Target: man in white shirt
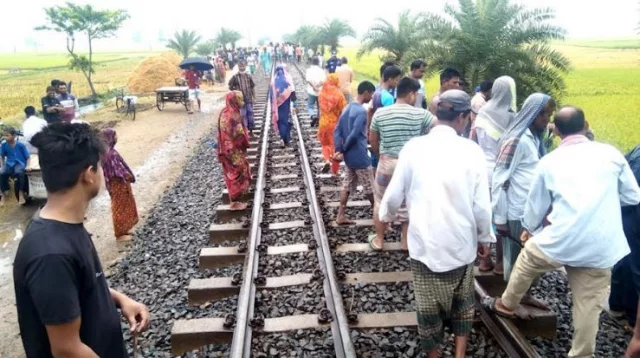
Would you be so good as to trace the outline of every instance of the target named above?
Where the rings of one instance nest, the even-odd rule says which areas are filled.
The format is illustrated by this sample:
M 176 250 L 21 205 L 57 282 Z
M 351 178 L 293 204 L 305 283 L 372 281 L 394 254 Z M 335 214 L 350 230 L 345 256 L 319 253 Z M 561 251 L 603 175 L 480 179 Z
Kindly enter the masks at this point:
M 35 108 L 32 106 L 27 106 L 24 110 L 25 114 L 27 118 L 23 124 L 22 130 L 25 141 L 25 145 L 30 154 L 37 154 L 38 152 L 37 148 L 31 145 L 30 142 L 33 136 L 39 132 L 48 125 L 47 121 L 38 117 L 37 117 Z
M 472 326 L 474 314 L 474 263 L 477 253 L 484 257 L 489 255 L 489 243 L 496 242 L 491 229 L 491 206 L 483 151 L 474 143 L 459 136 L 467 126 L 471 110 L 469 96 L 461 90 L 448 90 L 441 95 L 436 114 L 440 122 L 427 135 L 411 139 L 401 150 L 394 174 L 381 202 L 379 214 L 384 222 L 393 221 L 402 203 L 406 202 L 409 217 L 408 242 L 414 280 L 414 287 L 421 343 L 429 358 L 438 357 L 438 347 L 444 343 L 443 321 L 450 319 L 452 332 L 455 336 L 456 357 L 464 357 L 469 333 Z
M 563 107 L 555 116 L 555 132 L 563 139 L 558 148 L 540 160 L 533 181 L 525 208 L 522 224 L 525 230 L 520 238 L 524 246 L 514 268 L 508 285 L 501 298 L 488 300 L 485 304 L 500 315 L 511 316 L 534 279 L 544 273 L 564 266 L 572 293 L 573 305 L 572 311 L 574 331 L 571 349 L 567 357 L 591 357 L 595 350 L 595 343 L 603 301 L 607 294 L 611 276 L 611 267 L 630 252 L 623 230 L 620 206 L 637 205 L 640 201 L 640 188 L 626 160 L 618 150 L 609 145 L 589 141 L 585 135 L 585 119 L 583 111 L 574 107 Z
M 535 171 L 539 161 L 545 153 L 543 134 L 549 124 L 550 118 L 555 108 L 555 101 L 547 94 L 535 93 L 528 97 L 521 110 L 505 132 L 500 142 L 501 147 L 492 178 L 492 201 L 494 220 L 498 233 L 502 238 L 503 277 L 508 281 L 517 258 L 521 250 L 520 236 L 523 230 L 521 222 L 528 194 L 535 175 Z M 549 309 L 546 304 L 527 293 L 521 302 L 526 304 L 544 309 Z
M 307 83 L 307 92 L 308 96 L 307 105 L 308 114 L 311 119 L 311 127 L 316 126 L 318 121 L 319 115 L 318 94 L 326 78 L 324 70 L 319 66 L 319 62 L 317 58 L 312 58 L 312 65 L 306 70 L 305 79 Z

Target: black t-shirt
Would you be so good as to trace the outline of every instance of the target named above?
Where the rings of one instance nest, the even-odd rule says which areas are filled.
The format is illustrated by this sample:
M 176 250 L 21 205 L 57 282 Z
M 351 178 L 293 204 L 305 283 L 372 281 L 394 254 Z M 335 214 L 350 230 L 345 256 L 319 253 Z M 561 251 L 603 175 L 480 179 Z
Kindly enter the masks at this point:
M 45 110 L 49 107 L 53 107 L 57 105 L 60 105 L 60 101 L 56 98 L 52 98 L 48 96 L 44 96 L 41 100 L 43 115 L 45 120 L 49 123 L 60 121 L 61 119 L 59 112 L 55 112 L 49 113 Z
M 127 355 L 122 334 L 119 315 L 110 294 L 109 288 L 94 246 L 89 234 L 82 224 L 70 224 L 35 217 L 29 224 L 16 254 L 13 274 L 20 331 L 27 357 L 52 357 L 45 325 L 60 325 L 81 317 L 80 340 L 102 358 L 125 358 Z

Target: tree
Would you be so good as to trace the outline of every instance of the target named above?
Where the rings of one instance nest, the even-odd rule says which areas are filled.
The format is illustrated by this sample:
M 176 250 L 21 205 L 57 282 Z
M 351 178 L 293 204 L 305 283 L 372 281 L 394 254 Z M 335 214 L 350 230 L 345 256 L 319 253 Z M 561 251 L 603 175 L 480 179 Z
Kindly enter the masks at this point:
M 339 19 L 332 19 L 326 21 L 324 25 L 320 29 L 320 35 L 322 40 L 322 44 L 330 45 L 332 51 L 336 51 L 339 46 L 339 42 L 340 38 L 345 37 L 355 37 L 356 33 L 354 29 L 350 25 L 347 21 Z
M 325 39 L 320 28 L 316 26 L 307 25 L 303 25 L 298 28 L 294 34 L 291 34 L 291 42 L 298 43 L 307 48 L 311 48 L 316 52 L 319 46 L 322 45 Z
M 215 41 L 211 39 L 211 40 L 206 41 L 199 44 L 196 48 L 195 52 L 200 56 L 208 56 L 212 54 L 215 50 L 217 46 L 216 45 Z
M 185 58 L 195 51 L 197 44 L 200 42 L 201 38 L 195 31 L 182 30 L 181 32 L 175 32 L 173 38 L 169 40 L 166 47 L 173 50 Z
M 44 9 L 47 19 L 48 24 L 35 28 L 38 30 L 55 31 L 66 35 L 66 48 L 70 57 L 70 68 L 82 72 L 88 82 L 93 98 L 98 97 L 91 77 L 95 72 L 93 58 L 93 41 L 114 36 L 116 31 L 120 28 L 123 22 L 129 18 L 128 13 L 124 10 L 96 10 L 90 5 L 76 5 L 67 1 L 66 6 L 57 6 Z M 76 37 L 79 33 L 87 36 L 88 44 L 88 56 L 77 53 L 75 47 Z
M 243 38 L 240 32 L 232 29 L 222 27 L 218 32 L 215 38 L 215 42 L 226 48 L 229 44 L 233 50 L 235 50 L 236 44 L 239 40 Z
M 388 54 L 384 60 L 393 60 L 397 63 L 402 64 L 406 54 L 416 43 L 420 41 L 421 35 L 420 25 L 425 14 L 419 13 L 412 16 L 408 10 L 401 13 L 398 18 L 397 26 L 382 18 L 377 18 L 374 23 L 363 36 L 362 43 L 357 55 L 358 57 L 370 53 L 376 49 L 385 50 Z
M 269 42 L 269 38 L 267 37 L 261 37 L 258 41 L 258 46 L 264 46 Z
M 409 52 L 416 58 L 425 58 L 428 72 L 435 73 L 447 67 L 454 67 L 463 74 L 463 79 L 473 88 L 484 79 L 493 79 L 502 75 L 508 75 L 514 78 L 517 84 L 518 101 L 522 102 L 529 94 L 540 91 L 558 97 L 562 94 L 565 88 L 563 74 L 570 70 L 570 61 L 549 46 L 549 40 L 564 39 L 565 30 L 548 22 L 555 18 L 555 12 L 549 8 L 534 9 L 530 10 L 519 4 L 513 4 L 508 0 L 458 0 L 458 8 L 448 5 L 444 6 L 447 17 L 427 13 L 418 28 L 423 28 L 422 39 L 416 47 Z

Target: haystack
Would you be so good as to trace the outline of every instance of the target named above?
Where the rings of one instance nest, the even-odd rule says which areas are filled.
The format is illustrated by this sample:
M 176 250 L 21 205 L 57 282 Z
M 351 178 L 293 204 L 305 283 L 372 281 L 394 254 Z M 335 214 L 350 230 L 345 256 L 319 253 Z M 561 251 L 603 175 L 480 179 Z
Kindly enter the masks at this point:
M 142 61 L 134 71 L 130 77 L 128 83 L 128 91 L 137 94 L 152 92 L 158 88 L 164 86 L 173 86 L 175 83 L 175 79 L 182 76 L 182 72 L 178 66 L 182 59 L 176 53 L 170 52 L 158 55 L 149 57 Z

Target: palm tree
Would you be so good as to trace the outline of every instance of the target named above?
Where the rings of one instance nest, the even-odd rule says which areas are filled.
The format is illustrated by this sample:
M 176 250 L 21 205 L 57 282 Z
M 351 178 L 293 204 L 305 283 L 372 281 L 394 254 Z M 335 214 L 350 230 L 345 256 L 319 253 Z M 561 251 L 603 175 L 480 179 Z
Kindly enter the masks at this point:
M 242 40 L 242 35 L 238 31 L 231 29 L 226 28 L 222 27 L 218 32 L 215 38 L 215 42 L 221 45 L 225 48 L 229 44 L 235 51 L 236 44 L 241 38 Z
M 495 78 L 505 74 L 516 79 L 519 103 L 523 101 L 529 94 L 539 91 L 560 97 L 565 88 L 563 75 L 570 70 L 570 61 L 548 45 L 550 40 L 564 39 L 565 30 L 548 22 L 556 16 L 551 8 L 534 9 L 530 10 L 519 4 L 513 4 L 508 0 L 458 0 L 458 9 L 450 5 L 445 6 L 446 17 L 430 14 L 426 14 L 419 26 L 424 29 L 423 38 L 411 52 L 412 55 L 424 58 L 429 72 L 434 73 L 451 66 L 461 72 L 465 81 L 473 87 L 486 78 Z
M 374 23 L 364 35 L 362 39 L 362 44 L 358 52 L 358 57 L 370 53 L 376 49 L 385 50 L 388 54 L 384 60 L 393 60 L 397 63 L 402 64 L 405 56 L 411 49 L 421 38 L 421 31 L 419 26 L 425 14 L 419 13 L 412 16 L 408 10 L 401 13 L 398 18 L 397 26 L 382 18 L 377 18 Z
M 195 31 L 182 30 L 181 32 L 175 32 L 173 38 L 169 40 L 167 44 L 167 48 L 169 48 L 186 58 L 194 51 L 201 38 Z
M 336 51 L 339 46 L 339 42 L 340 38 L 349 36 L 354 37 L 356 36 L 356 32 L 350 25 L 347 21 L 339 19 L 332 19 L 326 21 L 324 25 L 320 29 L 320 35 L 322 39 L 322 43 L 330 46 L 332 51 Z
M 322 44 L 324 40 L 321 29 L 316 26 L 308 25 L 303 25 L 297 29 L 295 33 L 288 36 L 289 42 L 293 42 L 301 44 L 304 47 L 313 49 L 315 53 L 318 48 Z
M 214 40 L 210 39 L 210 40 L 198 44 L 195 50 L 196 54 L 200 56 L 208 56 L 212 54 L 215 50 L 217 46 Z

